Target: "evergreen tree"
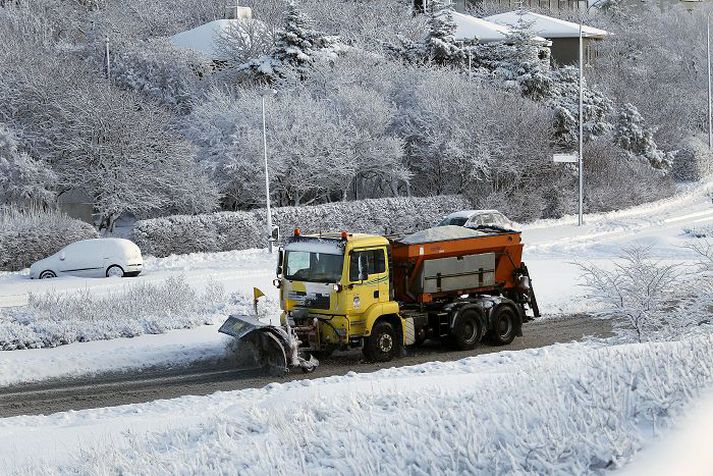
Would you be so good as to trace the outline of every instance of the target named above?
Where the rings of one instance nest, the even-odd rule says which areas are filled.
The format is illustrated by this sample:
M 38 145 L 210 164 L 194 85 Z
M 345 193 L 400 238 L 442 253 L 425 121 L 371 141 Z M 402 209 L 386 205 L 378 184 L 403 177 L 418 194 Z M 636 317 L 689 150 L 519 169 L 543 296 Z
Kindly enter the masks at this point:
M 549 48 L 539 43 L 524 22 L 520 21 L 508 34 L 504 41 L 475 45 L 469 48 L 475 66 L 485 71 L 486 75 L 497 84 L 517 87 L 523 95 L 531 99 L 540 100 L 550 97 L 552 93 L 553 81 L 550 75 L 549 60 Z
M 646 159 L 655 169 L 669 169 L 672 165 L 672 160 L 670 154 L 664 154 L 658 147 L 653 138 L 653 131 L 645 125 L 643 118 L 634 105 L 628 103 L 623 105 L 618 114 L 617 118 L 617 122 L 614 129 L 614 140 L 620 147 L 635 156 Z
M 335 56 L 336 37 L 326 35 L 313 29 L 308 18 L 299 8 L 296 0 L 288 0 L 284 18 L 284 28 L 278 32 L 274 48 L 271 54 L 262 56 L 242 66 L 241 69 L 249 71 L 259 78 L 270 81 L 289 78 L 294 76 L 301 80 L 305 79 L 310 69 L 315 62 L 323 59 L 332 60 Z
M 456 27 L 452 14 L 453 8 L 450 2 L 446 3 L 442 0 L 431 0 L 430 5 L 430 12 L 428 18 L 428 25 L 429 29 L 425 42 L 425 48 L 430 60 L 437 64 L 444 65 L 450 65 L 461 64 L 466 56 L 465 52 L 462 46 L 456 43 L 455 35 Z

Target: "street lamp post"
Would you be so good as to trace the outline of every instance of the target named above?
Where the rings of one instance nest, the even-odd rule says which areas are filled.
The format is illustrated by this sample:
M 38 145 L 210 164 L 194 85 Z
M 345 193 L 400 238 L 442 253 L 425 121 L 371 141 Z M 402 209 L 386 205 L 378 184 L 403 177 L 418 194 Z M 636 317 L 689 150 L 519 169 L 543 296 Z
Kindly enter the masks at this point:
M 262 98 L 262 117 L 263 135 L 264 157 L 265 181 L 266 204 L 267 224 L 267 231 L 266 235 L 268 240 L 268 249 L 269 253 L 272 253 L 273 249 L 272 228 L 273 230 L 272 222 L 271 209 L 270 190 L 269 186 L 268 163 L 267 145 L 266 126 L 266 107 L 265 96 L 263 93 Z
M 582 33 L 583 25 L 580 17 L 579 30 L 579 142 L 578 165 L 579 196 L 578 219 L 578 226 L 583 226 L 583 35 Z
M 708 59 L 708 125 L 708 148 L 713 150 L 713 110 L 711 110 L 711 14 L 709 12 L 706 18 L 706 51 Z

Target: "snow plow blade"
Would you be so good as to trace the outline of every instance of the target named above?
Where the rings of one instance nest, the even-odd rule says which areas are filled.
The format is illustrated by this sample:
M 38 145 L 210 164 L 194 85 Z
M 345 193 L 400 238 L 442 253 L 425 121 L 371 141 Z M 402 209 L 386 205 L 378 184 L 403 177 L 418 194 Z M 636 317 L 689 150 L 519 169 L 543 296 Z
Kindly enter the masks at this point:
M 255 365 L 271 375 L 279 376 L 284 375 L 289 371 L 289 367 L 298 367 L 305 372 L 312 372 L 320 363 L 311 355 L 308 360 L 300 356 L 298 350 L 299 342 L 289 331 L 279 327 L 262 323 L 254 317 L 243 315 L 230 315 L 218 331 L 236 338 L 236 351 L 242 358 L 253 361 Z

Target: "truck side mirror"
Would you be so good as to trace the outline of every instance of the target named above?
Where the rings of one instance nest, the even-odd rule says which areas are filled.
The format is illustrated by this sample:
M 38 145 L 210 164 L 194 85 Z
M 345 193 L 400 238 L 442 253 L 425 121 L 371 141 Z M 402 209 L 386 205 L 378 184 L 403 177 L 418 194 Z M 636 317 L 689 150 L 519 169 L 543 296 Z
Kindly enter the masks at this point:
M 275 226 L 272 227 L 269 238 L 274 242 L 279 242 L 280 236 L 279 231 L 279 227 L 275 225 Z
M 283 261 L 284 253 L 283 249 L 279 249 L 278 254 L 278 259 L 276 269 L 276 276 L 279 277 L 283 274 L 283 264 L 282 266 Z
M 60 261 L 64 261 L 66 257 L 64 251 L 61 251 L 59 255 L 59 259 Z
M 364 281 L 368 279 L 368 261 L 367 256 L 363 252 L 358 255 L 358 281 Z

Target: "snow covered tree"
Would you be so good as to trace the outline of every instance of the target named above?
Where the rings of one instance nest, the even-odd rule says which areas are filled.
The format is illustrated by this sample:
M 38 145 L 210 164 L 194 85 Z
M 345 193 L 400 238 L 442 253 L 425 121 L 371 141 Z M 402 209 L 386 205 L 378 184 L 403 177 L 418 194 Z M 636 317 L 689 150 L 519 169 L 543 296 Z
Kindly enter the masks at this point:
M 425 40 L 425 48 L 430 60 L 437 64 L 444 65 L 448 64 L 451 65 L 461 63 L 465 58 L 465 53 L 462 47 L 456 43 L 455 35 L 456 25 L 452 17 L 453 7 L 450 1 L 438 0 L 431 0 L 429 4 L 430 11 L 428 17 L 428 33 Z
M 138 92 L 157 100 L 176 111 L 184 113 L 188 111 L 192 103 L 201 92 L 201 82 L 211 71 L 212 66 L 210 61 L 200 54 L 191 50 L 176 48 L 163 38 L 135 44 L 121 45 L 112 57 L 112 78 L 115 84 L 122 88 Z
M 56 180 L 56 176 L 45 163 L 31 158 L 27 153 L 20 151 L 16 136 L 8 127 L 0 122 L 0 205 L 14 205 L 45 206 L 54 202 L 55 196 L 52 190 Z
M 309 20 L 299 8 L 296 0 L 287 0 L 283 28 L 277 33 L 273 51 L 268 55 L 264 55 L 241 66 L 241 70 L 250 73 L 259 80 L 272 81 L 294 77 L 301 80 L 306 78 L 311 67 L 318 61 L 330 61 L 336 59 L 336 48 L 337 38 L 318 32 L 313 29 Z
M 545 100 L 555 111 L 555 130 L 557 141 L 566 146 L 571 146 L 577 142 L 579 133 L 579 74 L 577 68 L 570 66 L 554 70 L 551 75 L 554 82 L 550 97 Z M 613 109 L 612 102 L 599 91 L 590 87 L 585 83 L 583 87 L 583 111 L 584 121 L 583 130 L 584 140 L 588 141 L 596 137 L 604 135 L 611 130 L 612 126 L 608 119 Z
M 540 100 L 548 98 L 552 95 L 553 81 L 550 72 L 549 57 L 550 53 L 549 48 L 536 40 L 528 25 L 521 21 L 514 26 L 502 42 L 495 42 L 472 45 L 468 49 L 472 57 L 474 66 L 483 70 L 477 75 L 484 76 L 496 85 L 517 89 L 525 96 L 535 100 Z
M 261 21 L 252 19 L 243 19 L 232 23 L 222 32 L 216 43 L 216 47 L 218 51 L 218 55 L 223 59 L 234 65 L 240 65 L 248 62 L 255 58 L 269 54 L 274 46 L 274 33 L 269 26 Z
M 633 155 L 647 160 L 651 166 L 657 169 L 670 169 L 672 165 L 672 157 L 668 154 L 663 153 L 656 144 L 653 138 L 653 131 L 646 126 L 642 117 L 634 105 L 627 103 L 622 106 L 618 114 L 617 121 L 614 130 L 614 140 L 621 147 Z
M 456 25 L 453 19 L 453 7 L 451 3 L 443 0 L 432 0 L 429 4 L 429 9 L 427 13 L 427 33 L 419 42 L 397 34 L 397 44 L 385 43 L 385 48 L 388 53 L 408 63 L 421 64 L 435 64 L 443 66 L 462 66 L 467 57 L 466 51 L 462 43 L 458 43 L 455 38 Z

